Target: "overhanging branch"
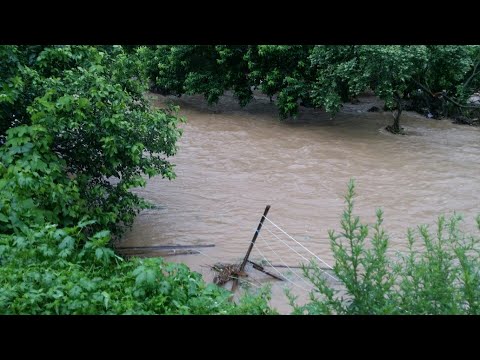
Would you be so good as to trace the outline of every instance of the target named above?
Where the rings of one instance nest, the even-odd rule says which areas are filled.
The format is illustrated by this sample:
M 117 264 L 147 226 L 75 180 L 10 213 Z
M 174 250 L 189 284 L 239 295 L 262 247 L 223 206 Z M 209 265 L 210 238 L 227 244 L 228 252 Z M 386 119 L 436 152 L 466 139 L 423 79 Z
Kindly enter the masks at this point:
M 431 96 L 435 98 L 440 98 L 440 95 L 443 99 L 444 98 L 452 103 L 457 106 L 463 108 L 475 109 L 479 109 L 480 107 L 479 106 L 463 105 L 459 103 L 455 100 L 447 96 L 445 91 L 443 91 L 439 93 L 434 93 L 428 88 L 417 80 L 413 79 L 413 81 L 423 89 Z M 476 74 L 480 73 L 480 70 L 479 72 Z M 435 94 L 440 94 L 438 95 Z

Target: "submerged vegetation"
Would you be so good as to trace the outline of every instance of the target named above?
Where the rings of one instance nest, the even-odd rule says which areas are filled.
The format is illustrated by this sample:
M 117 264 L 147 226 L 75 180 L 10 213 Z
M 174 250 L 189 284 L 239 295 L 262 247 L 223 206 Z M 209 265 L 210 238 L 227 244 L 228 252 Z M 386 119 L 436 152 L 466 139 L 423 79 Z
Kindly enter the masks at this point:
M 242 107 L 253 98 L 251 90 L 256 89 L 271 97 L 276 96 L 276 103 L 281 117 L 296 116 L 300 104 L 311 107 L 321 108 L 333 114 L 337 113 L 344 102 L 348 101 L 369 89 L 385 102 L 385 110 L 394 110 L 394 122 L 386 128 L 393 133 L 401 133 L 400 118 L 403 109 L 411 109 L 432 117 L 448 116 L 463 119 L 479 119 L 480 107 L 469 102 L 470 96 L 480 89 L 480 46 L 432 45 L 289 45 L 189 46 L 154 46 L 145 50 L 152 89 L 163 94 L 203 94 L 209 103 L 217 102 L 225 90 L 232 90 Z

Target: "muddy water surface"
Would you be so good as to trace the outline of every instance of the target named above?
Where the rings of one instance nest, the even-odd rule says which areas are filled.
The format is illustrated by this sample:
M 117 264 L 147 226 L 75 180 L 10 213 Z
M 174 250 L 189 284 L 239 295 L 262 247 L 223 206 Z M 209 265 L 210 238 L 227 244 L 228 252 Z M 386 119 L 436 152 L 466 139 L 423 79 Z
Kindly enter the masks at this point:
M 393 136 L 382 129 L 392 121 L 391 113 L 372 113 L 364 111 L 376 101 L 371 98 L 362 98 L 359 105 L 347 105 L 334 119 L 319 110 L 302 109 L 296 120 L 279 121 L 276 108 L 266 97 L 258 96 L 245 109 L 240 108 L 233 97 L 226 95 L 216 106 L 208 107 L 201 96 L 176 98 L 154 97 L 155 104 L 161 105 L 168 100 L 180 105 L 182 114 L 187 118 L 178 153 L 172 160 L 176 165 L 177 180 L 171 181 L 157 178 L 149 179 L 147 187 L 135 192 L 156 204 L 156 208 L 142 212 L 122 241 L 122 246 L 144 246 L 178 244 L 215 244 L 214 248 L 202 248 L 199 255 L 171 256 L 168 260 L 184 262 L 210 280 L 213 273 L 206 267 L 216 261 L 235 262 L 243 257 L 265 206 L 271 204 L 269 218 L 310 250 L 329 264 L 333 262 L 328 243 L 327 229 L 338 229 L 347 182 L 352 177 L 356 178 L 357 189 L 356 212 L 364 221 L 373 222 L 377 206 L 384 210 L 385 223 L 394 248 L 401 249 L 406 243 L 404 235 L 407 227 L 423 223 L 434 224 L 437 215 L 457 211 L 466 215 L 465 228 L 474 230 L 474 216 L 480 212 L 480 129 L 453 124 L 448 120 L 431 120 L 412 113 L 402 114 L 402 123 L 408 136 Z M 274 236 L 289 240 L 268 222 L 258 243 L 258 248 L 266 258 L 276 264 L 297 265 L 302 260 Z M 283 294 L 284 282 L 274 281 L 272 305 L 285 314 L 290 311 Z M 306 285 L 288 273 L 287 277 L 300 286 L 294 288 L 302 300 Z M 250 280 L 255 287 L 269 279 L 258 272 Z M 259 261 L 262 257 L 259 251 L 253 251 L 252 258 Z

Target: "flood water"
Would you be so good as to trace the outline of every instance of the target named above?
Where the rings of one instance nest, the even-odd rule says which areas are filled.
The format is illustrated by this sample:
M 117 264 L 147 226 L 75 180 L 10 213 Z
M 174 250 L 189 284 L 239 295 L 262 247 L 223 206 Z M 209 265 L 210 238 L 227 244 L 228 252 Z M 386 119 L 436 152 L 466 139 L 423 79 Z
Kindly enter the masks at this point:
M 149 179 L 147 187 L 134 191 L 156 205 L 155 209 L 144 210 L 137 218 L 134 225 L 121 242 L 121 246 L 215 244 L 209 248 L 200 248 L 202 254 L 171 256 L 167 260 L 183 262 L 202 274 L 209 282 L 214 275 L 208 266 L 217 261 L 235 263 L 243 258 L 266 204 L 272 205 L 267 218 L 328 264 L 333 264 L 327 229 L 338 229 L 348 180 L 353 177 L 357 185 L 356 212 L 366 222 L 374 222 L 376 207 L 384 209 L 385 225 L 394 249 L 402 249 L 406 243 L 406 227 L 434 223 L 438 215 L 459 212 L 465 215 L 465 230 L 474 231 L 474 218 L 480 211 L 480 128 L 452 124 L 450 120 L 433 120 L 408 112 L 402 115 L 401 124 L 409 135 L 395 136 L 382 129 L 393 120 L 390 112 L 373 113 L 364 111 L 376 101 L 372 98 L 362 98 L 359 105 L 348 104 L 334 119 L 322 111 L 302 108 L 296 120 L 278 120 L 277 110 L 267 97 L 258 96 L 242 110 L 231 95 L 224 96 L 217 105 L 208 107 L 202 96 L 188 96 L 180 98 L 151 95 L 155 104 L 160 106 L 169 100 L 177 104 L 188 121 L 180 126 L 184 129 L 177 155 L 170 160 L 176 165 L 177 178 L 172 182 L 158 177 Z M 262 255 L 274 264 L 298 265 L 302 260 L 292 249 L 299 249 L 288 236 L 267 222 L 251 258 L 260 262 Z M 307 285 L 289 275 L 290 282 L 273 281 L 273 297 L 271 304 L 284 314 L 290 312 L 282 288 L 290 285 L 303 300 Z M 272 279 L 253 269 L 248 269 L 252 286 L 258 286 Z

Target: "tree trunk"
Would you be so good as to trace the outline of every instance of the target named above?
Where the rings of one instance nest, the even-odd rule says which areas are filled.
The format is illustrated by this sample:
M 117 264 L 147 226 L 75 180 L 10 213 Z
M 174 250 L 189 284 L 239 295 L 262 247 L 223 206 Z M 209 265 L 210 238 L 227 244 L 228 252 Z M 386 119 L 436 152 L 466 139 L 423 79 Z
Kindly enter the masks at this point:
M 400 107 L 397 111 L 397 113 L 394 118 L 393 129 L 396 132 L 394 133 L 399 133 L 400 131 L 400 124 L 399 122 L 402 110 Z
M 392 125 L 388 125 L 386 129 L 394 134 L 398 134 L 401 133 L 400 122 L 399 122 L 401 114 L 403 110 L 403 109 L 400 97 L 396 97 L 397 107 L 397 112 L 394 116 L 394 122 Z

